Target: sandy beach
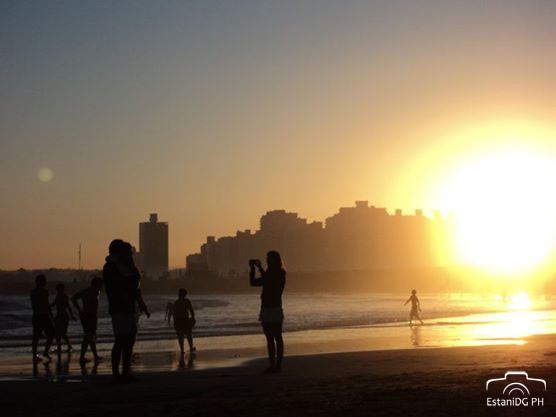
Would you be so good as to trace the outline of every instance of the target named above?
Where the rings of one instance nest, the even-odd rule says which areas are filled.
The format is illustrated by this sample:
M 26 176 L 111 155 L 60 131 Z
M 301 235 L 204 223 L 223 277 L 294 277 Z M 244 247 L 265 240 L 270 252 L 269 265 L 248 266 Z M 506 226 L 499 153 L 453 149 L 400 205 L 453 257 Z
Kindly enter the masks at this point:
M 139 373 L 141 381 L 127 385 L 112 385 L 108 375 L 87 375 L 62 379 L 42 378 L 0 382 L 3 415 L 8 416 L 180 416 L 184 415 L 207 416 L 227 415 L 234 416 L 288 415 L 327 416 L 391 416 L 402 415 L 427 416 L 554 415 L 556 400 L 554 392 L 556 363 L 556 335 L 530 336 L 524 344 L 463 347 L 410 349 L 288 356 L 281 374 L 262 375 L 265 363 L 262 359 L 247 361 L 243 365 L 194 370 L 185 367 L 174 371 Z M 530 377 L 545 379 L 548 387 L 542 407 L 486 407 L 485 383 L 488 379 L 503 377 L 506 371 L 527 371 Z
M 259 415 L 360 416 L 427 416 L 554 415 L 554 374 L 556 358 L 556 310 L 526 310 L 489 312 L 429 318 L 424 325 L 408 327 L 406 321 L 298 330 L 285 332 L 286 360 L 281 374 L 266 375 L 261 372 L 266 368 L 264 337 L 261 333 L 204 335 L 195 339 L 198 351 L 180 364 L 174 337 L 146 338 L 137 341 L 133 370 L 141 381 L 127 385 L 112 385 L 110 375 L 110 337 L 99 344 L 99 352 L 106 359 L 97 366 L 90 363 L 80 367 L 77 352 L 62 355 L 33 369 L 27 339 L 23 338 L 3 348 L 0 357 L 0 387 L 4 416 L 182 416 Z M 531 393 L 530 397 L 541 395 L 543 407 L 487 407 L 486 380 L 503 377 L 507 371 L 527 372 L 530 377 L 546 379 L 548 391 Z M 363 298 L 362 305 L 377 305 Z
M 289 331 L 285 333 L 286 360 L 281 374 L 263 375 L 266 366 L 264 336 L 260 333 L 204 335 L 195 339 L 198 351 L 180 364 L 174 337 L 146 338 L 137 341 L 132 371 L 142 380 L 128 385 L 113 385 L 110 376 L 110 337 L 99 344 L 99 352 L 106 359 L 97 366 L 90 363 L 80 367 L 77 351 L 70 355 L 65 353 L 33 368 L 27 340 L 22 336 L 14 343 L 7 340 L 0 356 L 0 387 L 4 416 L 88 416 L 111 415 L 123 416 L 240 415 L 252 416 L 269 415 L 437 416 L 554 415 L 554 375 L 556 356 L 556 309 L 488 312 L 429 318 L 424 325 L 409 327 L 405 321 Z M 487 407 L 486 380 L 504 377 L 507 371 L 527 372 L 530 377 L 546 379 L 548 391 L 529 395 L 543 397 L 543 407 Z M 375 306 L 363 297 L 361 304 Z

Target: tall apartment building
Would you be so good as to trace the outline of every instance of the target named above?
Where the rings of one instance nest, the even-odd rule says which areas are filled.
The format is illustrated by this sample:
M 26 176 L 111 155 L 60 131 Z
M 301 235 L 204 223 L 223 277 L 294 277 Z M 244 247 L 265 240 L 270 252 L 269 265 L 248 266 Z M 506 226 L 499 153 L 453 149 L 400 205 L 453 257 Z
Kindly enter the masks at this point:
M 168 222 L 158 222 L 158 214 L 152 213 L 148 222 L 143 222 L 139 224 L 139 252 L 140 266 L 145 276 L 156 279 L 168 273 L 169 254 L 168 235 Z

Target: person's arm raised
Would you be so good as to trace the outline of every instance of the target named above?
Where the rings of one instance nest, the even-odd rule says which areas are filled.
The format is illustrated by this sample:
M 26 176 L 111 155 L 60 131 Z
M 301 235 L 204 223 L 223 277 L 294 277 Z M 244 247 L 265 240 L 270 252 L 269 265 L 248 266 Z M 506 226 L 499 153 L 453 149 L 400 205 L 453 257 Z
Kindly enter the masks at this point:
M 258 267 L 261 274 L 261 278 L 256 278 L 256 272 L 254 264 L 250 264 L 250 274 L 249 272 L 250 284 L 252 286 L 258 287 L 262 286 L 262 279 L 263 273 L 262 268 Z

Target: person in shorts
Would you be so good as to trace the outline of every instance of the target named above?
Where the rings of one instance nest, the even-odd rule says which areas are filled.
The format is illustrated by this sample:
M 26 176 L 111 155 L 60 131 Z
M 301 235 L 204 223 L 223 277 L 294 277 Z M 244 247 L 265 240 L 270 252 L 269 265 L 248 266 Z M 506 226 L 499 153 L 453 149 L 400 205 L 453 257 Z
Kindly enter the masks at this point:
M 109 312 L 111 316 L 114 336 L 114 343 L 111 356 L 112 366 L 112 373 L 114 382 L 132 382 L 138 379 L 131 375 L 131 363 L 137 332 L 137 312 L 150 316 L 140 290 L 140 274 L 134 263 L 132 245 L 120 239 L 114 239 L 109 246 L 109 252 L 103 270 L 105 288 L 108 299 Z M 120 362 L 123 366 L 120 373 Z
M 192 330 L 195 323 L 195 314 L 191 303 L 187 296 L 187 289 L 181 288 L 178 292 L 178 299 L 174 302 L 173 307 L 174 326 L 177 336 L 182 359 L 185 353 L 184 348 L 184 339 L 187 338 L 190 352 L 194 352 L 196 349 L 193 345 Z
M 282 366 L 284 350 L 284 345 L 282 333 L 282 328 L 284 317 L 282 306 L 282 295 L 285 287 L 286 279 L 286 274 L 280 254 L 276 251 L 269 251 L 267 254 L 267 270 L 263 269 L 261 261 L 256 259 L 250 260 L 249 265 L 250 269 L 249 278 L 251 286 L 262 287 L 261 297 L 261 306 L 259 316 L 263 331 L 267 341 L 267 346 L 269 366 L 265 372 L 269 373 L 280 372 Z M 256 277 L 257 269 L 260 277 Z
M 83 330 L 83 338 L 81 346 L 80 359 L 80 363 L 84 364 L 91 361 L 85 357 L 89 345 L 93 354 L 95 363 L 103 359 L 98 355 L 96 347 L 96 341 L 98 314 L 98 305 L 100 292 L 102 288 L 103 282 L 100 277 L 94 277 L 91 281 L 90 287 L 79 292 L 72 297 L 72 302 L 79 314 Z M 82 306 L 78 302 L 81 300 Z
M 44 358 L 51 360 L 49 353 L 55 332 L 49 298 L 46 288 L 46 279 L 45 275 L 41 274 L 35 278 L 36 287 L 30 293 L 31 304 L 33 313 L 32 318 L 33 333 L 32 338 L 32 346 L 33 362 L 36 363 L 42 360 L 37 354 L 39 338 L 44 334 L 46 339 L 43 355 Z
M 69 320 L 75 320 L 68 296 L 65 292 L 65 287 L 63 283 L 58 283 L 56 286 L 57 293 L 54 301 L 51 305 L 51 307 L 55 307 L 56 311 L 56 315 L 54 319 L 55 330 L 55 334 L 57 345 L 57 351 L 59 355 L 62 351 L 61 344 L 62 338 L 66 342 L 68 353 L 72 351 L 72 346 L 67 334 L 68 328 Z

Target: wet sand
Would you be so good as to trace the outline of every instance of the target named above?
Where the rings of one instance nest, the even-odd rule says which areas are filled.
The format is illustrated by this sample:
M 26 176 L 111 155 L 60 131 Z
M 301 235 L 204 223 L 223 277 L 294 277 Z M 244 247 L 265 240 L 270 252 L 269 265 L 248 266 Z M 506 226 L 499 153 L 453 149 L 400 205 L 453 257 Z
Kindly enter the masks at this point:
M 0 382 L 2 397 L 2 415 L 43 416 L 186 416 L 264 416 L 340 416 L 471 416 L 556 415 L 556 335 L 529 337 L 524 344 L 443 348 L 426 348 L 291 356 L 287 357 L 281 374 L 261 374 L 266 364 L 262 359 L 247 361 L 244 365 L 197 370 L 185 368 L 162 372 L 143 372 L 139 374 L 142 381 L 127 385 L 112 385 L 108 375 L 89 375 L 58 379 L 45 377 L 26 380 Z M 485 383 L 487 379 L 502 377 L 507 370 L 527 371 L 531 377 L 546 379 L 548 387 L 543 407 L 497 408 L 486 407 Z

